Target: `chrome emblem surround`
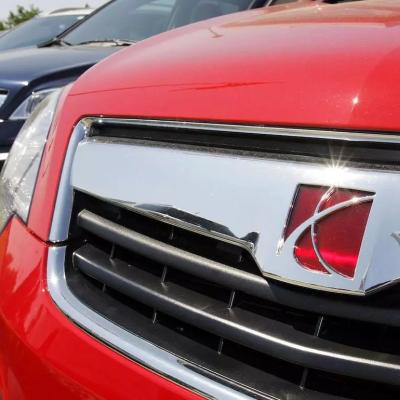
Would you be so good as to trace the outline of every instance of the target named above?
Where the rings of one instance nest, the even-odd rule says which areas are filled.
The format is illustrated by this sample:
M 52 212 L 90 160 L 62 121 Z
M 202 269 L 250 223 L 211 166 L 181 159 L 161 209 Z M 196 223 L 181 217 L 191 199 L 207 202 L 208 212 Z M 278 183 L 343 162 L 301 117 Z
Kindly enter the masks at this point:
M 322 206 L 327 199 L 331 196 L 336 189 L 341 189 L 334 186 L 329 187 L 320 199 L 311 217 L 302 222 L 285 240 L 285 234 L 294 204 L 297 199 L 297 194 L 299 187 L 304 185 L 299 184 L 296 190 L 288 215 L 287 221 L 284 228 L 281 239 L 279 240 L 276 253 L 278 256 L 282 254 L 285 246 L 290 248 L 293 254 L 296 243 L 309 227 L 311 231 L 311 240 L 312 246 L 320 264 L 324 267 L 327 272 L 331 274 L 338 274 L 348 279 L 351 279 L 340 272 L 327 262 L 322 255 L 317 242 L 318 233 L 317 235 L 316 225 L 319 221 L 333 214 L 338 211 L 367 202 L 372 202 L 375 196 L 374 194 L 356 197 L 346 201 L 341 202 L 321 211 Z M 316 272 L 310 269 L 311 273 Z

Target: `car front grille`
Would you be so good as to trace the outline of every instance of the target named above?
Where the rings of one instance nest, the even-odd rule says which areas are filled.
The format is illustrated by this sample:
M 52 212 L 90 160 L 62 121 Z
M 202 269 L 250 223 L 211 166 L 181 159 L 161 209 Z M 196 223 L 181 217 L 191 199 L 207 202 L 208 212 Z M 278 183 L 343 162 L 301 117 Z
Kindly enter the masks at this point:
M 67 253 L 66 276 L 69 288 L 80 301 L 115 324 L 179 357 L 198 373 L 209 376 L 256 398 L 304 399 L 397 399 L 400 395 L 400 320 L 399 316 L 400 300 L 395 288 L 363 298 L 352 298 L 299 288 L 264 279 L 248 250 L 231 243 L 184 229 L 169 222 L 155 219 L 118 204 L 93 197 L 76 190 L 70 233 L 70 244 Z

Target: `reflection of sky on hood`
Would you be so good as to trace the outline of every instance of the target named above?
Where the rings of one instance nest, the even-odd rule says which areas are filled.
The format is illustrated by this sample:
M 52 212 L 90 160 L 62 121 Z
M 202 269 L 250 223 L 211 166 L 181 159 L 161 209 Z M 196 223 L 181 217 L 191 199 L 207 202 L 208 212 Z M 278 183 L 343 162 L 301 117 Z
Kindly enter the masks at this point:
M 0 19 L 5 19 L 8 15 L 9 11 L 14 11 L 17 5 L 21 5 L 25 7 L 29 7 L 32 4 L 39 8 L 44 12 L 48 12 L 52 11 L 56 9 L 67 7 L 82 7 L 89 3 L 89 7 L 95 8 L 105 3 L 107 0 L 56 0 L 58 1 L 50 0 L 34 0 L 36 1 L 28 0 L 1 0 L 0 15 Z

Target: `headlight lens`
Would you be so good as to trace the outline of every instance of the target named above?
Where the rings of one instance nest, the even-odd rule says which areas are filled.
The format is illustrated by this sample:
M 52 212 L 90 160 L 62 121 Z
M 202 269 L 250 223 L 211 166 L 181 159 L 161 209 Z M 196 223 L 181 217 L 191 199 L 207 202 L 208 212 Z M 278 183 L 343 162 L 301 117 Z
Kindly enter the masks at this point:
M 9 118 L 11 120 L 26 120 L 33 112 L 40 103 L 51 94 L 60 90 L 60 88 L 53 88 L 44 90 L 34 92 L 22 103 L 20 105 Z
M 32 197 L 37 176 L 42 156 L 57 105 L 61 88 L 45 98 L 32 114 L 26 122 L 18 135 L 12 147 L 0 178 L 0 230 L 2 230 L 11 215 L 16 214 L 26 222 L 28 217 Z

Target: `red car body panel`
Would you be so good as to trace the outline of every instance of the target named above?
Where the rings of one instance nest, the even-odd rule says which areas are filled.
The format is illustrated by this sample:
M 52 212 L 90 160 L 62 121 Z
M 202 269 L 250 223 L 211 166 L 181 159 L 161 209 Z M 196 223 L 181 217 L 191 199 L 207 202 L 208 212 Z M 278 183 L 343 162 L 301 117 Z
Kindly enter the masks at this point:
M 55 399 L 59 400 L 84 399 L 124 399 L 131 398 L 147 400 L 151 399 L 174 400 L 182 399 L 195 400 L 200 397 L 166 380 L 125 358 L 94 339 L 76 326 L 57 309 L 47 292 L 45 274 L 48 246 L 27 230 L 25 225 L 18 219 L 14 217 L 0 237 L 0 260 L 2 267 L 0 272 L 0 341 L 2 350 L 0 354 L 0 388 L 4 390 L 3 395 L 5 399 Z
M 399 130 L 400 64 L 400 3 L 396 1 L 368 1 L 334 6 L 316 4 L 311 7 L 289 9 L 277 12 L 258 10 L 201 23 L 153 38 L 121 52 L 102 62 L 80 79 L 61 101 L 42 161 L 27 227 L 15 217 L 0 237 L 0 344 L 5 351 L 0 351 L 0 386 L 6 399 L 56 398 L 60 399 L 90 398 L 195 399 L 196 395 L 146 370 L 100 343 L 74 325 L 56 308 L 47 291 L 45 273 L 49 231 L 61 172 L 70 137 L 74 127 L 82 117 L 95 115 L 213 121 L 330 129 L 395 131 Z M 242 53 L 237 57 L 238 47 Z

